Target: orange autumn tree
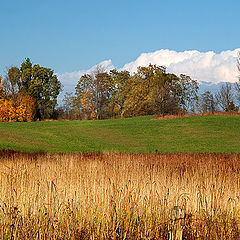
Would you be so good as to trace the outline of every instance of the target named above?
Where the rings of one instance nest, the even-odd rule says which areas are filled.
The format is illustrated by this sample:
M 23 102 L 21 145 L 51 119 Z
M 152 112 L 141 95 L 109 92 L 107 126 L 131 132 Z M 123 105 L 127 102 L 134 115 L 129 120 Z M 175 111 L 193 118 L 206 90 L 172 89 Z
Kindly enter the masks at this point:
M 34 101 L 32 97 L 26 94 L 20 93 L 18 95 L 16 100 L 15 102 L 11 96 L 8 97 L 4 94 L 1 82 L 2 77 L 0 75 L 0 122 L 13 122 L 20 121 L 18 122 L 29 121 L 27 122 L 32 121 L 35 113 L 35 105 Z
M 27 94 L 19 93 L 16 102 L 16 111 L 17 121 L 22 122 L 20 121 L 25 121 L 29 122 L 34 120 L 33 119 L 35 115 L 36 108 L 34 100 L 31 96 Z
M 84 92 L 83 95 L 82 100 L 81 98 L 82 112 L 87 115 L 85 116 L 89 119 L 91 119 L 95 120 L 95 116 L 94 107 L 93 103 L 89 100 L 91 99 L 91 94 L 88 92 Z
M 25 121 L 29 122 L 33 120 L 34 115 L 35 111 L 35 106 L 34 101 L 31 96 L 27 95 L 25 95 L 20 98 L 22 99 L 17 99 L 18 103 L 15 105 L 13 100 L 11 99 L 7 99 L 1 98 L 0 101 L 0 122 L 17 122 L 15 121 L 21 122 Z
M 11 100 L 6 99 L 2 98 L 0 100 L 0 121 L 3 122 L 10 122 L 15 121 L 15 116 L 16 118 L 15 112 L 15 108 L 13 106 L 13 101 Z
M 11 104 L 5 99 L 3 91 L 2 83 L 1 82 L 2 78 L 0 75 L 0 121 L 8 121 L 9 119 L 9 115 L 12 115 L 11 106 Z

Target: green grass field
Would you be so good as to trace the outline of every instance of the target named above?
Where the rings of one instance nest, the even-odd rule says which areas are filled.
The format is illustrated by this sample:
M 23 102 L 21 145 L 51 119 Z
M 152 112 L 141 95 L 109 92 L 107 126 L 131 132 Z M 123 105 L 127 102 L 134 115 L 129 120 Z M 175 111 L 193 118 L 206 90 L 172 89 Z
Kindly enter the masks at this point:
M 203 116 L 164 120 L 152 120 L 152 116 L 124 119 L 117 119 L 97 121 L 52 121 L 24 123 L 0 123 L 0 149 L 10 149 L 33 152 L 36 151 L 55 152 L 129 152 L 146 153 L 158 151 L 159 152 L 206 152 L 240 152 L 240 116 Z

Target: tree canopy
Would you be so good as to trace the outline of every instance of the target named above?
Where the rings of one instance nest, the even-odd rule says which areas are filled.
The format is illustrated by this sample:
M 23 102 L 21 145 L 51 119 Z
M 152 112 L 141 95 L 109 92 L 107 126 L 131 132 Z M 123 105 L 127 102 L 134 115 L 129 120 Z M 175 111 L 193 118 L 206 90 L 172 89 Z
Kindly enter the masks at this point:
M 26 112 L 31 112 L 31 119 L 40 119 L 53 118 L 55 113 L 55 109 L 57 104 L 57 97 L 61 90 L 61 84 L 57 77 L 52 69 L 48 68 L 42 67 L 38 64 L 33 65 L 28 57 L 21 65 L 20 68 L 14 66 L 9 68 L 3 82 L 2 87 L 2 94 L 4 97 L 4 102 L 8 101 L 8 107 L 5 107 L 6 110 L 11 107 L 12 111 L 16 113 L 18 108 L 24 103 L 25 104 Z M 15 121 L 25 120 L 29 121 L 30 117 L 25 118 L 21 117 L 14 117 Z M 3 101 L 3 96 L 2 97 L 2 103 Z M 27 103 L 31 103 L 30 105 Z
M 157 114 L 165 115 L 166 114 L 175 114 L 179 112 L 184 112 L 193 111 L 194 104 L 197 99 L 198 84 L 197 81 L 193 80 L 188 76 L 184 75 L 177 76 L 171 73 L 167 73 L 165 67 L 153 65 L 150 64 L 148 67 L 139 67 L 136 73 L 131 74 L 127 71 L 122 71 L 112 70 L 108 73 L 102 69 L 98 69 L 90 74 L 83 75 L 79 80 L 76 86 L 74 95 L 67 93 L 64 100 L 66 110 L 71 105 L 71 110 L 80 113 L 82 119 L 100 119 L 119 116 L 128 117 L 144 115 Z

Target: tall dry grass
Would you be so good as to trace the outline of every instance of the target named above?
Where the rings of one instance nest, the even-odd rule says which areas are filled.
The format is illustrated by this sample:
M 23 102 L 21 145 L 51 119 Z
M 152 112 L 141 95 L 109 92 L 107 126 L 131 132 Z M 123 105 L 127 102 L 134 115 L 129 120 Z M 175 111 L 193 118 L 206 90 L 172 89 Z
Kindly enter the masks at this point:
M 213 116 L 211 115 L 220 116 L 240 116 L 240 113 L 236 112 L 206 112 L 204 113 L 200 113 L 196 114 L 198 113 L 187 114 L 181 113 L 174 115 L 157 116 L 152 119 L 155 120 L 162 120 L 173 119 L 180 118 L 191 117 L 208 116 Z
M 0 155 L 0 239 L 168 239 L 171 226 L 171 209 L 175 206 L 181 207 L 186 213 L 183 223 L 183 239 L 239 239 L 240 196 L 240 155 L 234 154 L 135 154 L 79 154 L 63 155 L 41 154 L 27 154 L 3 151 Z

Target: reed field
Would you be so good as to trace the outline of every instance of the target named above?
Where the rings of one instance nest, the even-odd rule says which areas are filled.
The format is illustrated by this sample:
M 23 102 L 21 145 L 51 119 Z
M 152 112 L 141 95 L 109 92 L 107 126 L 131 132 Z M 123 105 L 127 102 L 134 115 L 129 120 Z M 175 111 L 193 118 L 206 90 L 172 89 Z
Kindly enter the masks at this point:
M 182 232 L 182 239 L 240 239 L 240 154 L 216 154 L 212 153 L 192 154 L 106 154 L 87 153 L 77 154 L 53 154 L 37 153 L 33 154 L 8 151 L 1 151 L 0 156 L 0 239 L 170 239 L 171 232 L 173 227 L 172 209 L 178 207 L 185 213 L 178 219 Z

